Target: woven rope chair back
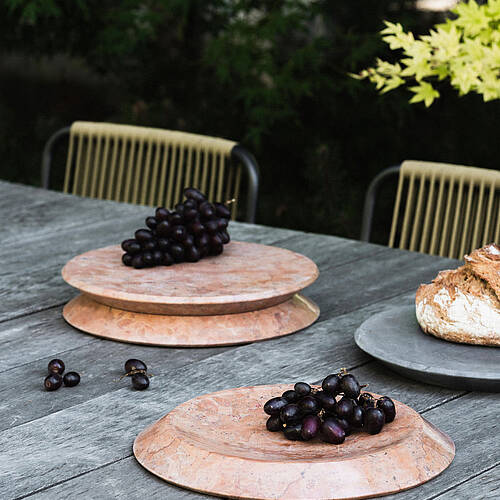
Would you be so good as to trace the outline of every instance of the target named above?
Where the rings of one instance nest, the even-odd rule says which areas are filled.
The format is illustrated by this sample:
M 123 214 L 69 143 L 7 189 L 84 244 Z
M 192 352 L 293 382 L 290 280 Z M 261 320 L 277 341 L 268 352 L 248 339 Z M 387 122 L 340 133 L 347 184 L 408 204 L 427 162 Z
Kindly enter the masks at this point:
M 472 250 L 493 241 L 499 242 L 500 232 L 500 171 L 446 164 L 414 161 L 405 161 L 401 166 L 389 242 L 389 246 L 459 259 Z
M 233 219 L 237 212 L 237 202 L 240 191 L 242 167 L 231 163 L 230 154 L 235 142 L 223 139 L 176 131 L 127 125 L 78 121 L 73 123 L 70 130 L 69 144 L 64 183 L 64 192 L 87 197 L 112 200 L 137 204 L 171 207 L 181 201 L 183 188 L 190 186 L 196 187 L 207 195 L 208 199 L 217 201 L 236 200 L 231 207 Z

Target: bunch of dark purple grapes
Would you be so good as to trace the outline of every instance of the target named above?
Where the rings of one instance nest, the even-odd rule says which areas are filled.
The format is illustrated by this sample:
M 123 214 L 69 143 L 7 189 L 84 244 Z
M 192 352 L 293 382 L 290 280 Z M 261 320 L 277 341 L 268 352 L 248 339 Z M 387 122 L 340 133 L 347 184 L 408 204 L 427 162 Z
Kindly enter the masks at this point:
M 175 263 L 185 262 L 196 262 L 206 256 L 214 256 L 223 253 L 223 245 L 228 243 L 230 239 L 227 229 L 231 213 L 224 203 L 212 203 L 207 200 L 205 195 L 195 188 L 186 188 L 184 191 L 185 201 L 176 205 L 174 212 L 162 207 L 156 209 L 155 216 L 147 217 L 145 222 L 149 229 L 140 229 L 135 232 L 135 239 L 128 239 L 122 242 L 121 247 L 125 252 L 122 257 L 122 262 L 127 266 L 131 266 L 135 268 L 153 267 L 159 265 L 169 266 Z
M 272 432 L 282 431 L 287 439 L 307 441 L 319 436 L 326 443 L 341 444 L 353 431 L 362 430 L 374 435 L 380 432 L 385 424 L 394 421 L 396 414 L 396 409 L 392 400 L 387 397 L 376 398 L 368 392 L 361 392 L 361 386 L 353 375 L 348 374 L 345 370 L 338 374 L 329 375 L 322 381 L 322 389 L 317 389 L 304 382 L 295 383 L 294 389 L 285 391 L 282 396 L 273 398 L 266 402 L 264 406 L 264 412 L 270 416 L 266 423 L 266 429 Z

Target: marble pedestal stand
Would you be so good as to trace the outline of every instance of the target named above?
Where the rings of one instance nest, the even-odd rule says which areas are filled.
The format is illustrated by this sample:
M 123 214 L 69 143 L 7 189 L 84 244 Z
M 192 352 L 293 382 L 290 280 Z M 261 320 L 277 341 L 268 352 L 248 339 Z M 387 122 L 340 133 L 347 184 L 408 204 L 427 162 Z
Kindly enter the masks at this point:
M 119 341 L 173 347 L 197 347 L 241 344 L 286 335 L 302 329 L 313 323 L 319 316 L 319 309 L 314 302 L 298 293 L 317 279 L 319 273 L 316 264 L 306 257 L 284 249 L 251 243 L 230 242 L 221 256 L 202 259 L 197 263 L 185 263 L 138 270 L 124 266 L 121 262 L 122 251 L 119 246 L 107 247 L 82 254 L 69 261 L 63 269 L 62 276 L 69 284 L 83 292 L 64 307 L 63 316 L 74 327 L 97 336 Z

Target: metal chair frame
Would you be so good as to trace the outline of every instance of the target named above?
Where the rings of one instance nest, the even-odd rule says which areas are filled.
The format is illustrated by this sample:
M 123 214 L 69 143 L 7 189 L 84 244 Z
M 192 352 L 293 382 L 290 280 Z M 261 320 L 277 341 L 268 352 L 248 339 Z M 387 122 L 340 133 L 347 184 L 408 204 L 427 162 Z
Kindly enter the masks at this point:
M 254 223 L 255 219 L 259 185 L 259 168 L 255 157 L 247 150 L 235 142 L 193 134 L 156 129 L 109 124 L 94 124 L 90 122 L 76 122 L 70 127 L 64 127 L 53 134 L 46 143 L 43 152 L 41 174 L 41 186 L 49 190 L 53 152 L 55 145 L 63 138 L 69 135 L 71 141 L 72 128 L 76 126 L 93 128 L 91 126 L 110 128 L 108 135 L 113 134 L 113 139 L 118 141 L 120 130 L 134 129 L 142 133 L 160 134 L 175 134 L 176 140 L 185 136 L 191 147 L 194 140 L 211 141 L 215 144 L 221 143 L 228 153 L 230 163 L 229 168 L 233 168 L 237 165 L 242 165 L 246 174 L 247 182 L 247 195 L 244 221 Z M 70 156 L 72 146 L 70 142 L 66 168 L 64 192 L 69 192 L 69 176 L 73 173 L 71 164 L 72 160 Z M 235 178 L 235 190 L 239 192 L 239 172 Z M 236 203 L 232 208 L 233 219 L 236 215 Z M 171 143 L 165 142 L 160 145 L 165 148 Z M 175 147 L 184 147 L 182 142 Z M 73 184 L 73 193 L 78 194 L 75 190 L 75 185 Z M 124 201 L 111 197 L 105 199 L 114 199 L 118 201 Z M 99 198 L 104 198 L 104 196 L 91 196 Z M 167 170 L 164 177 L 167 177 Z M 172 176 L 168 181 L 172 181 Z M 204 154 L 208 152 L 203 150 Z
M 493 241 L 498 241 L 500 236 L 500 171 L 457 165 L 417 161 L 405 161 L 401 165 L 389 167 L 378 174 L 371 182 L 366 191 L 360 240 L 369 241 L 371 233 L 375 204 L 378 190 L 383 182 L 389 177 L 400 174 L 394 207 L 388 246 L 453 258 L 462 258 L 465 253 Z M 402 192 L 408 189 L 406 201 L 402 201 Z M 400 224 L 401 228 L 398 244 L 397 232 Z

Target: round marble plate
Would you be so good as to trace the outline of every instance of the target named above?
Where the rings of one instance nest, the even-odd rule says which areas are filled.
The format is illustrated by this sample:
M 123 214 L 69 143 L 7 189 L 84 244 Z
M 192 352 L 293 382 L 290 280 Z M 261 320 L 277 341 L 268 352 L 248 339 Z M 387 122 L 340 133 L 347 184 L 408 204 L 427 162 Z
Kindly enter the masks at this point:
M 114 340 L 133 343 L 175 347 L 204 347 L 234 345 L 258 341 L 290 334 L 307 327 L 319 317 L 319 309 L 313 301 L 297 294 L 283 303 L 264 309 L 243 313 L 223 315 L 195 316 L 172 316 L 131 312 L 103 305 L 82 294 L 69 302 L 63 309 L 63 316 L 68 323 L 77 328 L 91 334 Z
M 363 323 L 355 333 L 355 341 L 362 350 L 386 364 L 396 371 L 411 378 L 427 383 L 460 390 L 500 391 L 500 347 L 478 346 L 449 342 L 423 333 L 420 328 L 416 319 L 414 305 L 388 309 L 373 316 Z
M 231 242 L 225 246 L 224 251 L 220 256 L 206 258 L 196 263 L 185 263 L 137 270 L 123 265 L 120 258 L 124 251 L 117 245 L 87 252 L 72 259 L 63 268 L 62 277 L 68 283 L 99 302 L 116 308 L 143 313 L 181 315 L 200 315 L 240 313 L 272 306 L 285 301 L 316 280 L 319 274 L 317 266 L 308 258 L 285 249 L 253 243 Z
M 270 433 L 265 429 L 266 416 L 262 409 L 265 401 L 292 387 L 283 385 L 273 385 L 232 389 L 201 396 L 182 404 L 139 434 L 133 446 L 135 456 L 141 465 L 157 476 L 176 485 L 205 493 L 235 498 L 270 499 L 334 499 L 363 498 L 398 492 L 426 482 L 446 469 L 454 458 L 455 448 L 451 439 L 408 407 L 396 401 L 397 415 L 395 421 L 385 426 L 381 433 L 373 436 L 362 432 L 350 435 L 342 445 L 326 444 L 317 439 L 307 442 L 288 441 L 281 433 Z

